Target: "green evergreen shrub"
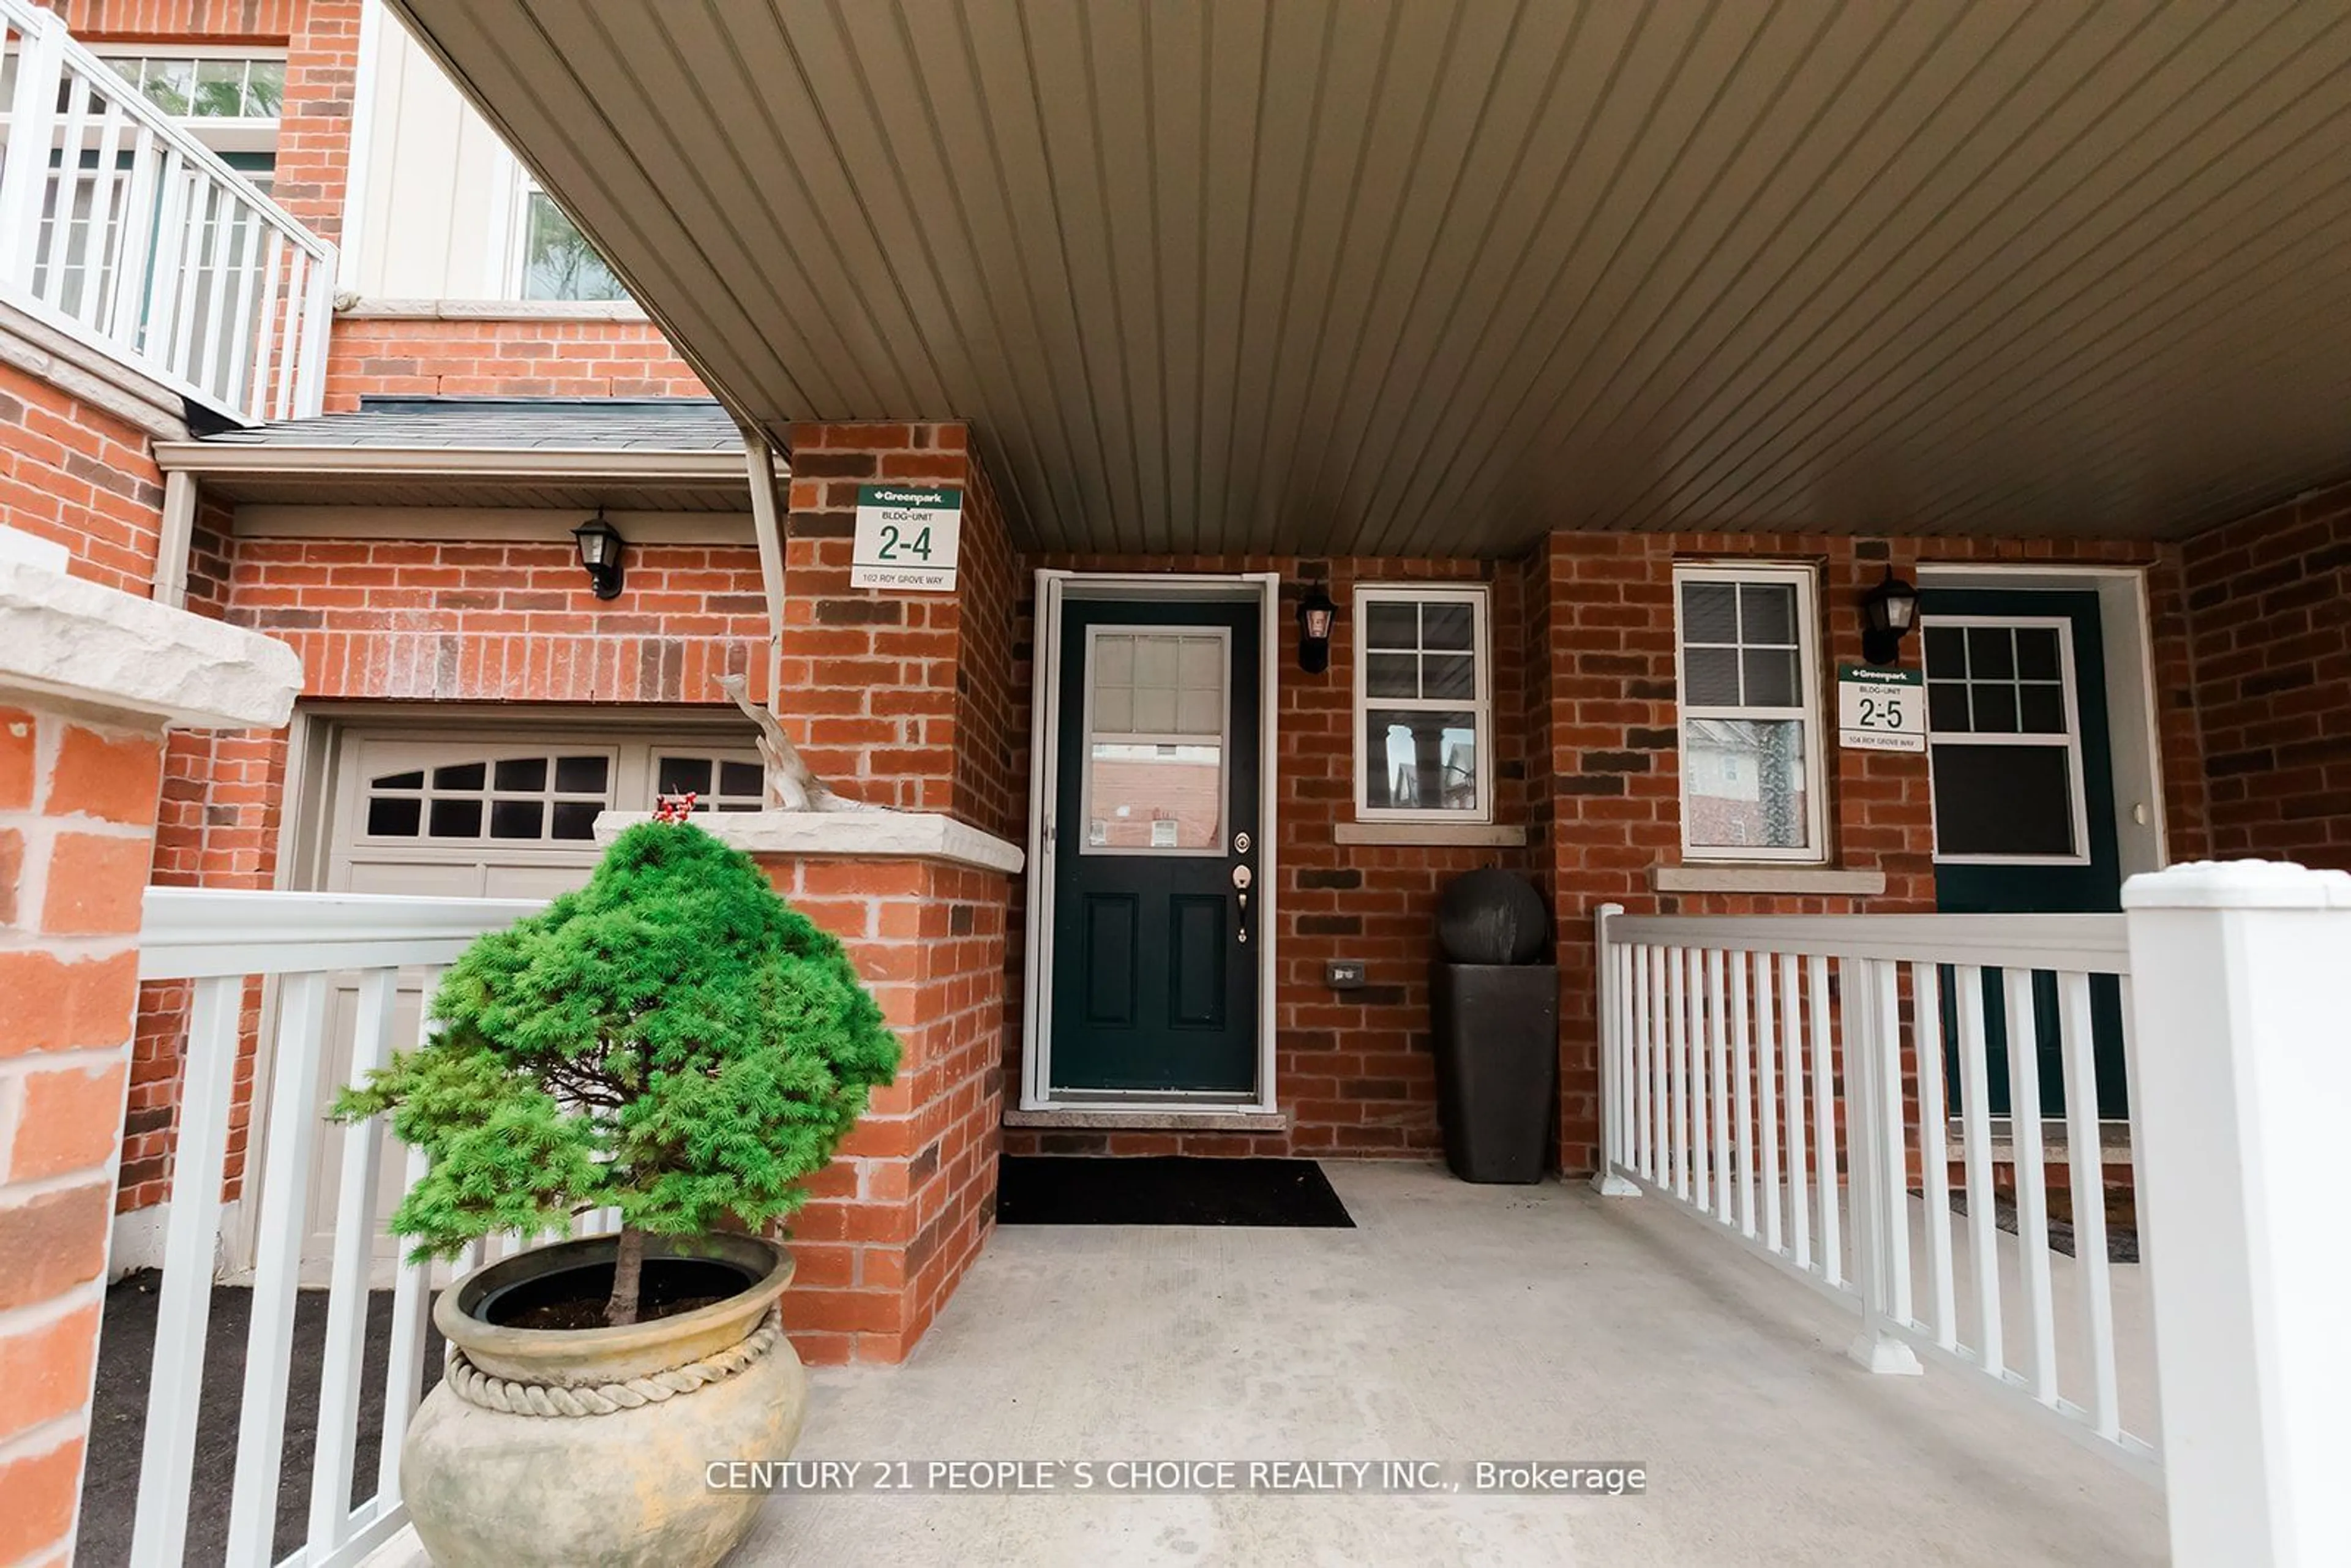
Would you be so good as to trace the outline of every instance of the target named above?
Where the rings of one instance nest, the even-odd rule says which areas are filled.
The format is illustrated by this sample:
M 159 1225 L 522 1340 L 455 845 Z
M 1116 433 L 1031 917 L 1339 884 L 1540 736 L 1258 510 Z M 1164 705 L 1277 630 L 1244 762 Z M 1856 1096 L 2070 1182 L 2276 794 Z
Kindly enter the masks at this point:
M 749 859 L 684 821 L 633 826 L 614 842 L 585 887 L 555 899 L 547 910 L 477 939 L 449 970 L 431 1008 L 436 1025 L 427 1042 L 340 1094 L 334 1113 L 347 1122 L 387 1112 L 396 1135 L 430 1155 L 430 1167 L 392 1215 L 392 1231 L 415 1242 L 411 1257 L 452 1256 L 470 1241 L 497 1233 L 565 1232 L 575 1214 L 614 1206 L 624 1227 L 609 1322 L 633 1322 L 643 1235 L 705 1233 L 728 1218 L 756 1227 L 799 1208 L 806 1178 L 824 1166 L 865 1107 L 869 1088 L 893 1081 L 900 1050 L 837 940 L 783 902 Z

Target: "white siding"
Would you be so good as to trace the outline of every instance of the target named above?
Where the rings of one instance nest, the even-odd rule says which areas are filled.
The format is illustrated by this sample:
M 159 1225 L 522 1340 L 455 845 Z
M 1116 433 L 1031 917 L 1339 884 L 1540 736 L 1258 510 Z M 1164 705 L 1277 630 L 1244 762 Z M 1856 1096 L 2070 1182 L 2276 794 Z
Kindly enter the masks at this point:
M 360 199 L 362 203 L 355 285 L 364 298 L 375 299 L 500 299 L 513 297 L 513 235 L 519 164 L 486 120 L 464 99 L 435 61 L 388 12 L 382 17 Z

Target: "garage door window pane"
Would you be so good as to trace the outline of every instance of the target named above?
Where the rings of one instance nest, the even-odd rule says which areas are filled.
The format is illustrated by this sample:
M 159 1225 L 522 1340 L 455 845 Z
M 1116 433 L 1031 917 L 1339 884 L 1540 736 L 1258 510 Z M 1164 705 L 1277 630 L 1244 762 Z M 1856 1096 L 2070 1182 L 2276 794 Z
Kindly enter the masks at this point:
M 545 789 L 549 760 L 545 757 L 501 759 L 496 766 L 495 787 L 500 791 L 538 793 Z
M 423 801 L 415 798 L 379 797 L 369 802 L 366 831 L 369 835 L 378 837 L 415 837 L 420 830 L 423 814 Z
M 442 767 L 434 769 L 433 785 L 435 790 L 478 791 L 485 788 L 486 778 L 486 764 L 476 762 Z
M 590 793 L 602 795 L 608 788 L 609 759 L 604 756 L 564 756 L 556 759 L 555 788 L 559 793 L 569 794 Z
M 662 758 L 658 763 L 656 790 L 663 797 L 691 792 L 699 795 L 709 795 L 711 783 L 711 763 L 707 758 L 669 756 Z
M 601 802 L 584 801 L 558 801 L 552 808 L 552 838 L 560 841 L 585 841 L 593 839 L 593 824 L 603 808 Z
M 435 800 L 431 806 L 429 836 L 435 838 L 477 838 L 481 831 L 482 802 L 478 800 L 453 798 Z
M 717 757 L 685 754 L 666 754 L 656 757 L 654 768 L 657 797 L 672 798 L 689 792 L 695 794 L 696 811 L 744 812 L 762 810 L 766 804 L 764 767 L 759 763 Z
M 490 836 L 495 839 L 537 840 L 540 837 L 545 808 L 543 801 L 536 799 L 523 800 L 498 800 L 492 804 L 490 822 Z

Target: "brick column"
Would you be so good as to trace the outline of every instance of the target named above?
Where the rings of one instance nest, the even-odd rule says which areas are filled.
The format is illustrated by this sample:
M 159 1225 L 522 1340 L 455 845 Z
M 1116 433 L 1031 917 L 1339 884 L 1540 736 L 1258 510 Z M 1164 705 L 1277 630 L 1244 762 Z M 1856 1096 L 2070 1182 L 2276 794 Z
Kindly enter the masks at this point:
M 1006 943 L 1011 880 L 1001 869 L 941 859 L 851 858 L 819 854 L 759 853 L 762 867 L 792 904 L 840 937 L 900 1040 L 903 1055 L 897 1081 L 874 1093 L 869 1110 L 789 1228 L 799 1272 L 784 1303 L 785 1321 L 804 1360 L 895 1363 L 912 1349 L 979 1250 L 992 1225 L 1001 1118 Z
M 1002 838 L 1019 835 L 1011 724 L 1011 623 L 1017 591 L 1016 563 L 992 486 L 961 424 L 877 423 L 793 427 L 786 563 L 786 612 L 778 711 L 814 771 L 853 798 L 904 810 L 941 811 Z M 957 591 L 951 594 L 871 591 L 849 586 L 858 487 L 883 480 L 953 486 L 964 492 Z
M 793 818 L 713 818 L 705 825 L 751 850 L 783 894 L 843 942 L 904 1047 L 899 1081 L 882 1092 L 791 1228 L 800 1271 L 784 1309 L 797 1345 L 809 1361 L 898 1361 L 911 1349 L 979 1249 L 992 1222 L 1008 1004 L 1007 941 L 1019 825 L 1009 722 L 1015 562 L 993 489 L 962 424 L 885 423 L 795 427 L 786 550 L 787 607 L 776 710 L 813 770 L 844 795 L 895 812 Z M 957 585 L 953 593 L 868 591 L 849 585 L 858 486 L 889 481 L 957 487 L 963 494 Z
M 323 238 L 339 242 L 346 193 L 353 176 L 350 158 L 359 64 L 362 0 L 308 0 L 297 9 L 287 44 L 287 68 L 271 195 L 278 204 Z
M 156 819 L 166 722 L 283 723 L 299 674 L 291 653 L 267 640 L 103 588 L 0 560 L 0 1562 L 64 1563 L 70 1557 L 98 1347 L 137 988 L 137 937 Z M 209 677 L 229 665 L 235 676 L 224 684 Z

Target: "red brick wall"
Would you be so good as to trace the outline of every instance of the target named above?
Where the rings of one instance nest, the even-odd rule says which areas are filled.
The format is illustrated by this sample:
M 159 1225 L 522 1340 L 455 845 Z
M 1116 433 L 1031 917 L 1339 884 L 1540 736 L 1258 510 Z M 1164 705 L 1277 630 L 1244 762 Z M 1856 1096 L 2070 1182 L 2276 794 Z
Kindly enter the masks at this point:
M 357 409 L 363 395 L 633 397 L 704 397 L 708 392 L 653 326 L 643 321 L 446 319 L 381 316 L 342 316 L 331 326 L 325 396 L 328 413 Z
M 2314 867 L 2351 869 L 2351 484 L 2308 496 L 2189 540 L 2184 551 L 2194 650 L 2194 685 L 2179 694 L 2200 716 L 2209 781 L 2212 853 L 2220 858 L 2252 857 L 2296 861 Z
M 1278 843 L 1280 974 L 1274 998 L 1277 1096 L 1294 1122 L 1286 1134 L 1009 1131 L 1012 1151 L 1426 1155 L 1438 1149 L 1428 970 L 1437 894 L 1452 876 L 1486 865 L 1526 866 L 1525 851 L 1485 848 L 1339 846 L 1330 825 L 1353 818 L 1353 589 L 1359 581 L 1489 582 L 1497 821 L 1525 822 L 1525 686 L 1523 575 L 1519 568 L 1461 560 L 1048 557 L 1023 560 L 1024 588 L 1037 568 L 1100 571 L 1279 571 L 1284 587 L 1272 658 L 1278 684 Z M 1311 580 L 1323 579 L 1341 607 L 1327 674 L 1308 676 L 1298 669 L 1297 594 Z M 1025 832 L 1035 607 L 1023 592 L 1013 683 L 1021 820 Z M 1368 984 L 1359 991 L 1332 991 L 1323 981 L 1327 960 L 1363 959 Z M 1016 1020 L 1007 1040 L 1007 1068 L 1017 1079 L 1021 1046 Z
M 135 992 L 136 943 L 155 808 L 161 747 L 158 737 L 26 706 L 14 697 L 0 702 L 0 1561 L 59 1562 L 74 1523 L 104 1284 L 110 1207 Z
M 296 219 L 329 242 L 339 240 L 347 192 L 362 0 L 305 0 L 296 9 L 287 46 L 287 66 L 272 191 L 273 198 Z
M 724 702 L 711 681 L 729 669 L 749 671 L 755 691 L 765 693 L 765 605 L 755 550 L 747 546 L 631 546 L 622 592 L 615 601 L 596 600 L 571 543 L 339 541 L 253 538 L 239 541 L 225 612 L 229 620 L 271 632 L 293 645 L 305 660 L 305 697 L 609 702 Z
M 799 1272 L 783 1307 L 796 1348 L 810 1362 L 898 1361 L 913 1347 L 978 1252 L 992 1227 L 1001 1096 L 998 1068 L 1004 1014 L 1005 952 L 1009 877 L 922 861 L 863 862 L 778 857 L 762 861 L 781 894 L 843 942 L 902 1044 L 898 1081 L 878 1092 L 836 1161 L 810 1185 L 811 1201 L 789 1226 Z
M 812 769 L 849 796 L 900 809 L 944 812 L 1008 839 L 1020 836 L 1010 738 L 1011 598 L 1017 585 L 1007 530 L 986 473 L 967 452 L 964 426 L 899 424 L 800 425 L 792 430 L 790 508 L 786 546 L 786 622 L 782 647 L 783 722 Z M 882 592 L 849 586 L 858 487 L 881 480 L 960 486 L 964 507 L 956 594 Z
M 167 735 L 151 883 L 162 885 L 266 888 L 274 872 L 277 826 L 283 796 L 282 737 L 274 732 L 231 733 L 177 730 Z M 172 980 L 141 987 L 116 1208 L 125 1213 L 160 1204 L 169 1196 L 169 1156 L 193 986 Z M 186 609 L 217 620 L 225 617 L 233 544 L 228 509 L 215 502 L 201 502 L 193 535 Z M 257 983 L 248 990 L 229 1147 L 230 1192 L 241 1184 L 260 994 Z
M 974 460 L 967 465 L 958 574 L 957 612 L 956 797 L 957 814 L 974 825 L 1018 843 L 1025 840 L 1025 742 L 1018 706 L 1026 688 L 1015 685 L 1014 652 L 1016 612 L 1025 581 L 993 484 L 983 464 Z
M 50 6 L 65 16 L 71 31 L 82 40 L 251 42 L 283 46 L 296 31 L 302 13 L 310 7 L 314 0 L 57 0 Z
M 162 482 L 144 431 L 16 368 L 0 363 L 0 523 L 66 545 L 72 552 L 71 573 L 142 597 L 149 597 L 161 529 Z
M 1827 747 L 1831 864 L 1885 873 L 1886 894 L 1873 898 L 1653 894 L 1649 869 L 1681 861 L 1672 570 L 1676 559 L 1760 557 L 1818 564 L 1823 669 L 1861 658 L 1858 601 L 1887 567 L 1914 581 L 1920 561 L 2147 565 L 2158 683 L 2177 681 L 2187 658 L 2178 549 L 2139 544 L 1751 535 L 1552 534 L 1535 562 L 1536 589 L 1549 602 L 1535 619 L 1550 756 L 1534 761 L 1532 788 L 1551 797 L 1534 858 L 1548 880 L 1558 924 L 1562 989 L 1562 1165 L 1570 1171 L 1591 1170 L 1596 1159 L 1598 1092 L 1592 919 L 1599 904 L 1614 901 L 1635 914 L 1823 914 L 1930 912 L 1934 906 L 1931 811 L 1926 756 Z M 2203 841 L 2200 755 L 2186 712 L 2174 702 L 2158 710 L 2172 857 L 2199 853 Z M 1916 641 L 1904 648 L 1905 664 L 1917 664 Z

